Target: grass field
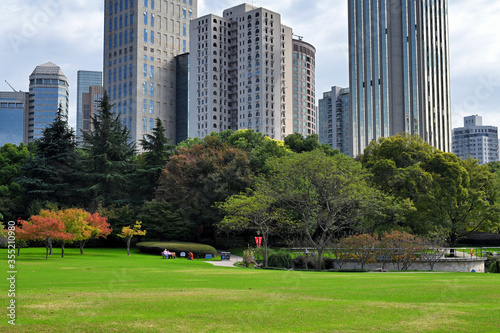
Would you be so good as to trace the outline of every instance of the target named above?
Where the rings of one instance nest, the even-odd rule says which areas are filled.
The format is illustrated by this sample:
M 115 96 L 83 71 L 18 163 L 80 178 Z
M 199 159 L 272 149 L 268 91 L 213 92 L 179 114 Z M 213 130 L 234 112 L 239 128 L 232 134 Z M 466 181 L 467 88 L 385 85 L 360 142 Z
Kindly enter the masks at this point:
M 130 257 L 126 257 L 126 249 L 85 249 L 86 254 L 81 256 L 78 249 L 66 249 L 65 258 L 61 258 L 59 249 L 46 261 L 44 248 L 21 249 L 21 256 L 16 258 L 16 328 L 7 324 L 8 285 L 4 276 L 1 283 L 1 313 L 0 332 L 330 332 L 500 332 L 500 275 L 471 273 L 347 273 L 280 271 L 217 267 L 199 260 L 189 261 L 183 259 L 163 260 L 158 256 L 144 255 L 133 251 Z M 3 276 L 7 275 L 7 250 L 0 249 L 4 271 Z

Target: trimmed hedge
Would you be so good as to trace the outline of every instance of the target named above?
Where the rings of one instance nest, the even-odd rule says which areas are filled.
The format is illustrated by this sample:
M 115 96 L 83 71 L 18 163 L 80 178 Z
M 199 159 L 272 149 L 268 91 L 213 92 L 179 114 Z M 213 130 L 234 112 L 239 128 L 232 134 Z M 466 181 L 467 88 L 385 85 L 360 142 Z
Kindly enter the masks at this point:
M 194 257 L 199 258 L 204 258 L 206 254 L 211 254 L 214 258 L 217 254 L 217 250 L 213 247 L 208 245 L 196 243 L 180 242 L 141 242 L 136 244 L 137 249 L 143 253 L 154 254 L 159 256 L 164 249 L 167 249 L 172 252 L 176 253 L 177 257 L 180 257 L 180 252 L 185 252 L 187 257 L 188 252 L 193 252 Z

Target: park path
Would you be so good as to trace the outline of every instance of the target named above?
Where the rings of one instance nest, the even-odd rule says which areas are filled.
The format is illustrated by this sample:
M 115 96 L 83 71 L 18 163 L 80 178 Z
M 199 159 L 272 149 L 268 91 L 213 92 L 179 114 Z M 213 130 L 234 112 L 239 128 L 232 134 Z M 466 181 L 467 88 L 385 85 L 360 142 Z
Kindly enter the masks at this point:
M 215 266 L 226 267 L 235 267 L 233 263 L 240 262 L 244 259 L 242 257 L 232 254 L 230 254 L 230 260 L 212 261 L 205 261 Z M 220 256 L 220 251 L 218 251 L 218 256 Z

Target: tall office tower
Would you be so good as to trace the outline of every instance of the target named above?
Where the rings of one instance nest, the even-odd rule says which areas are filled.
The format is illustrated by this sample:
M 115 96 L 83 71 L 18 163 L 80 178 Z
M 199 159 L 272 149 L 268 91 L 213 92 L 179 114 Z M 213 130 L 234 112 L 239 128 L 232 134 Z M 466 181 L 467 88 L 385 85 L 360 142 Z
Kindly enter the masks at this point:
M 318 117 L 319 118 L 318 125 L 319 139 L 320 143 L 328 144 L 334 149 L 338 149 L 342 154 L 350 155 L 351 151 L 351 140 L 350 111 L 349 103 L 350 99 L 349 88 L 342 88 L 335 86 L 329 91 L 323 93 L 323 98 L 319 100 Z
M 293 39 L 293 131 L 292 133 L 285 134 L 302 133 L 304 136 L 316 133 L 315 83 L 315 49 L 311 44 L 304 42 L 300 36 L 299 39 Z M 291 125 L 288 129 L 292 129 Z
M 29 108 L 29 94 L 25 92 L 0 92 L 0 147 L 7 143 L 18 144 L 23 143 L 27 143 L 27 131 L 25 131 L 25 124 L 26 118 Z
M 82 97 L 84 93 L 89 93 L 89 86 L 102 86 L 102 72 L 96 71 L 87 71 L 81 70 L 77 72 L 77 112 L 76 135 L 76 139 L 77 143 L 81 143 L 82 139 L 82 135 L 81 133 L 83 126 L 83 106 Z
M 121 115 L 122 121 L 130 129 L 132 141 L 139 142 L 146 134 L 152 134 L 155 118 L 160 118 L 165 126 L 167 137 L 174 143 L 176 138 L 176 56 L 189 50 L 189 22 L 197 16 L 197 0 L 113 0 L 105 0 L 104 51 L 104 87 L 110 98 L 110 103 L 114 105 L 114 112 Z
M 482 124 L 482 117 L 476 115 L 472 116 L 464 117 L 464 127 L 452 129 L 452 150 L 454 154 L 463 159 L 471 158 L 479 160 L 480 165 L 499 160 L 499 151 L 498 128 L 494 126 L 486 126 Z
M 207 15 L 191 22 L 191 41 L 190 74 L 189 137 L 204 137 L 211 132 L 217 132 L 229 129 L 251 129 L 275 139 L 282 139 L 285 134 L 293 132 L 292 115 L 292 29 L 281 24 L 281 16 L 269 10 L 252 6 L 248 4 L 243 4 L 224 10 L 222 17 L 214 15 Z
M 189 103 L 189 97 L 190 93 L 189 88 L 189 52 L 176 57 L 176 128 L 176 141 L 171 143 L 178 144 L 188 138 L 188 125 Z
M 37 66 L 29 78 L 30 82 L 29 87 L 29 109 L 27 126 L 27 138 L 29 143 L 42 137 L 43 131 L 47 126 L 55 121 L 59 106 L 61 106 L 63 114 L 68 116 L 69 112 L 69 82 L 60 67 L 48 61 L 47 63 Z
M 350 84 L 353 136 L 352 156 L 361 154 L 370 141 L 404 132 L 414 135 L 420 135 L 425 141 L 439 149 L 447 152 L 451 151 L 450 79 L 448 17 L 447 0 L 348 0 Z
M 88 92 L 82 94 L 81 102 L 82 108 L 82 118 L 81 120 L 82 124 L 80 133 L 93 130 L 91 119 L 100 108 L 100 104 L 103 97 L 104 91 L 101 85 L 95 86 L 88 86 Z M 83 142 L 83 135 L 82 140 Z

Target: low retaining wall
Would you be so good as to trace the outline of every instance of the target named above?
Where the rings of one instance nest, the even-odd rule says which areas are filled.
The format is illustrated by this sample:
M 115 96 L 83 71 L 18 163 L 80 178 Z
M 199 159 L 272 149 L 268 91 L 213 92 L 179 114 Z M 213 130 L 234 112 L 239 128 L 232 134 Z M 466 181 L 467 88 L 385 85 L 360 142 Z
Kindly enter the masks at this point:
M 481 273 L 485 273 L 485 264 L 486 258 L 479 257 L 472 259 L 453 259 L 455 258 L 441 259 L 435 262 L 433 271 L 456 272 L 471 272 L 473 271 Z M 419 261 L 414 263 L 410 266 L 409 270 L 424 271 L 428 271 L 432 270 L 428 261 Z M 357 262 L 346 262 L 342 267 L 342 269 L 361 269 L 361 265 Z M 376 270 L 382 268 L 382 263 L 378 262 L 374 263 L 365 264 L 364 268 L 370 270 Z M 397 264 L 391 263 L 386 263 L 383 269 L 394 271 L 398 270 Z M 335 269 L 340 268 L 335 263 Z

